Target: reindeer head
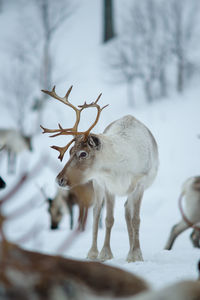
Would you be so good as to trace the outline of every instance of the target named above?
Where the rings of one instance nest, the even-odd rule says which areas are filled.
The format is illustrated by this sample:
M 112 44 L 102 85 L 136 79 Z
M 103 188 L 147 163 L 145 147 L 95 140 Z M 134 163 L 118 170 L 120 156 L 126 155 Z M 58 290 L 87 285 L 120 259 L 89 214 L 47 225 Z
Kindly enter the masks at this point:
M 51 226 L 50 224 L 51 229 L 58 229 L 59 223 L 60 223 L 64 213 L 61 205 L 54 200 L 50 198 L 47 198 L 48 202 L 49 208 L 48 206 L 48 211 L 50 215 L 50 216 Z
M 72 144 L 74 143 L 73 147 L 70 150 L 70 158 L 64 167 L 62 171 L 58 174 L 57 179 L 57 183 L 62 187 L 71 187 L 76 185 L 85 183 L 90 180 L 90 171 L 95 159 L 96 153 L 101 147 L 101 143 L 98 135 L 92 134 L 91 131 L 97 123 L 99 119 L 101 112 L 107 105 L 101 108 L 97 103 L 101 96 L 101 93 L 95 101 L 89 104 L 85 103 L 77 108 L 69 102 L 68 98 L 72 89 L 72 85 L 63 98 L 59 97 L 55 92 L 55 85 L 51 91 L 42 91 L 45 93 L 67 105 L 74 109 L 76 113 L 76 120 L 74 126 L 71 128 L 64 129 L 59 123 L 58 125 L 59 129 L 48 129 L 41 126 L 43 133 L 55 133 L 50 137 L 54 137 L 60 135 L 73 135 L 73 139 L 64 147 L 52 146 L 52 148 L 60 152 L 58 158 L 62 161 L 65 153 Z M 88 130 L 84 131 L 78 131 L 78 127 L 80 120 L 81 112 L 88 107 L 95 107 L 97 110 L 97 115 L 95 120 Z

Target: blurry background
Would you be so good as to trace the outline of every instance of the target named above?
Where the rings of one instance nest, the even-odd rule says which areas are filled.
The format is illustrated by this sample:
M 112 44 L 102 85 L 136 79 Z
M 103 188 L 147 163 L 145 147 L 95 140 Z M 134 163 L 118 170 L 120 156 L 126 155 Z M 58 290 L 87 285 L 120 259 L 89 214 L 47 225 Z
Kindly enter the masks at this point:
M 160 157 L 160 168 L 156 181 L 144 196 L 141 220 L 141 237 L 145 263 L 126 264 L 125 259 L 128 249 L 128 241 L 123 209 L 124 199 L 117 198 L 115 214 L 116 218 L 111 242 L 115 258 L 110 262 L 128 269 L 145 277 L 157 286 L 188 276 L 196 277 L 195 265 L 200 253 L 190 245 L 187 231 L 177 241 L 174 250 L 169 254 L 162 250 L 172 225 L 180 219 L 177 202 L 182 182 L 190 176 L 199 175 L 200 128 L 199 123 L 200 99 L 200 1 L 196 0 L 104 0 L 57 0 L 0 0 L 0 6 L 0 129 L 14 128 L 22 136 L 31 136 L 33 150 L 18 151 L 15 167 L 8 168 L 8 152 L 4 148 L 0 153 L 0 174 L 7 183 L 7 189 L 0 191 L 1 198 L 5 196 L 19 181 L 25 172 L 35 172 L 20 190 L 12 195 L 2 208 L 7 215 L 29 203 L 22 216 L 5 223 L 5 229 L 9 238 L 28 248 L 46 252 L 56 252 L 57 246 L 70 232 L 68 221 L 64 220 L 59 231 L 53 232 L 49 230 L 49 217 L 41 188 L 48 197 L 54 197 L 57 189 L 54 182 L 56 176 L 67 160 L 67 154 L 62 164 L 57 159 L 57 152 L 49 148 L 50 145 L 65 145 L 69 141 L 62 137 L 51 139 L 41 133 L 40 125 L 49 128 L 57 128 L 58 123 L 67 128 L 74 123 L 75 113 L 54 99 L 42 93 L 41 89 L 51 89 L 55 84 L 57 94 L 63 96 L 72 84 L 73 89 L 70 95 L 71 102 L 77 106 L 85 101 L 92 103 L 102 91 L 101 105 L 110 104 L 102 113 L 100 120 L 93 131 L 100 132 L 112 121 L 126 114 L 132 114 L 148 126 L 158 142 Z M 86 230 L 71 247 L 62 253 L 77 258 L 84 258 L 90 246 L 92 217 L 90 212 Z M 80 128 L 87 129 L 95 117 L 92 109 L 83 112 Z M 16 134 L 9 137 L 9 145 L 18 144 Z M 4 146 L 5 134 L 0 133 L 0 146 Z M 20 238 L 28 233 L 28 238 L 20 242 Z M 103 238 L 103 230 L 100 231 L 100 242 Z M 14 159 L 10 159 L 9 163 L 13 164 Z M 163 261 L 167 267 L 163 269 Z M 164 274 L 160 277 L 161 269 Z

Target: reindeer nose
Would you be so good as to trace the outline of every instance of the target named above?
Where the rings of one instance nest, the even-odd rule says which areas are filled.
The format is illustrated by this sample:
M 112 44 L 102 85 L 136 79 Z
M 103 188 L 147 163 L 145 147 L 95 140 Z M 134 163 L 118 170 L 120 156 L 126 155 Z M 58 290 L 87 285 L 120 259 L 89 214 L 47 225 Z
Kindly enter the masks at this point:
M 67 180 L 62 177 L 58 177 L 56 178 L 56 182 L 57 182 L 59 186 L 63 187 L 67 186 Z

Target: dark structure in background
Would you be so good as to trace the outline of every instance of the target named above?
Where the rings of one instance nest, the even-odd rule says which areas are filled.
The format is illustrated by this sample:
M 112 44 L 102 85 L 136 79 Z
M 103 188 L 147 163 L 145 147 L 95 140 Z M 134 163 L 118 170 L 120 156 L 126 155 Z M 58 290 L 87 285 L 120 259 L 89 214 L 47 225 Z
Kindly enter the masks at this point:
M 103 41 L 104 43 L 111 39 L 115 36 L 114 28 L 113 15 L 113 4 L 112 0 L 104 0 L 103 15 L 103 27 L 104 25 Z
M 6 187 L 6 183 L 5 182 L 0 175 L 0 189 L 2 189 Z

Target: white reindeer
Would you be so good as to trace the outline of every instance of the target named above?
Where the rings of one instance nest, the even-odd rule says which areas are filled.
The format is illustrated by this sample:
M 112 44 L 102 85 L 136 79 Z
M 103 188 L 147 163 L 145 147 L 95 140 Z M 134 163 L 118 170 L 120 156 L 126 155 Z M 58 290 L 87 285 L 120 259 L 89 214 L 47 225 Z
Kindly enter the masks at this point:
M 183 212 L 182 213 L 182 218 L 177 224 L 173 226 L 168 240 L 165 247 L 166 251 L 171 249 L 173 245 L 175 240 L 182 232 L 191 227 L 195 228 L 192 233 L 191 235 L 191 239 L 194 246 L 200 248 L 200 227 L 198 227 L 194 224 L 200 223 L 200 176 L 194 176 L 196 177 L 191 177 L 189 178 L 184 182 L 179 200 L 181 205 L 181 203 L 182 197 L 185 196 L 185 207 Z
M 125 116 L 118 120 L 113 122 L 104 130 L 103 134 L 94 134 L 90 133 L 92 129 L 98 121 L 101 112 L 105 106 L 102 109 L 97 103 L 101 95 L 96 100 L 90 104 L 85 103 L 77 108 L 68 101 L 68 97 L 72 87 L 71 87 L 63 98 L 59 97 L 55 92 L 55 87 L 50 91 L 42 91 L 53 97 L 74 109 L 76 113 L 76 121 L 73 127 L 69 129 L 63 129 L 59 123 L 59 129 L 52 130 L 42 127 L 44 133 L 56 133 L 52 136 L 63 135 L 72 135 L 75 137 L 64 147 L 52 146 L 60 152 L 59 158 L 62 160 L 64 154 L 72 143 L 76 142 L 70 151 L 70 159 L 57 177 L 58 184 L 62 187 L 72 187 L 78 184 L 83 184 L 92 179 L 94 183 L 95 197 L 95 201 L 93 213 L 93 239 L 92 246 L 88 254 L 88 258 L 93 259 L 107 260 L 113 257 L 110 246 L 110 237 L 111 231 L 114 221 L 113 212 L 115 195 L 123 196 L 127 196 L 127 200 L 125 204 L 125 215 L 129 238 L 130 249 L 127 258 L 129 262 L 143 259 L 140 247 L 139 235 L 140 219 L 140 206 L 144 191 L 147 188 L 152 184 L 157 173 L 158 165 L 158 151 L 156 142 L 153 136 L 147 127 L 131 115 Z M 106 202 L 106 231 L 104 245 L 98 257 L 97 241 L 98 225 L 102 201 L 105 196 Z M 90 107 L 95 107 L 97 111 L 96 119 L 87 131 L 83 132 L 78 132 L 78 126 L 82 110 Z
M 15 170 L 16 162 L 16 156 L 20 153 L 25 150 L 29 150 L 32 151 L 31 141 L 31 137 L 27 136 L 24 135 L 17 130 L 15 129 L 0 129 L 0 151 L 3 150 L 7 151 L 8 155 L 8 172 L 12 174 Z

